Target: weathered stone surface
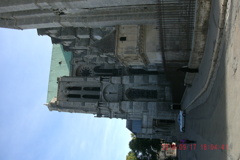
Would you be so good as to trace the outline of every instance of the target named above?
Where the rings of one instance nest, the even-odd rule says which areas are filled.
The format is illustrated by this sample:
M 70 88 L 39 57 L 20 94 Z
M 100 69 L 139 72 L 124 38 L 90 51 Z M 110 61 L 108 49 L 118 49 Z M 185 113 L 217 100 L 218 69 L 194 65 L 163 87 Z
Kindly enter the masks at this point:
M 79 39 L 90 38 L 90 28 L 86 28 L 80 27 L 78 29 L 77 27 L 76 35 Z

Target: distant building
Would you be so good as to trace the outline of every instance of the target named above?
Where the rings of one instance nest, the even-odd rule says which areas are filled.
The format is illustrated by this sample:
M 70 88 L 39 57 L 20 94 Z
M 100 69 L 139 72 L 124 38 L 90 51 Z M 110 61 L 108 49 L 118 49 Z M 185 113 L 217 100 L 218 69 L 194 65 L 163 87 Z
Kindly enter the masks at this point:
M 50 36 L 54 45 L 53 49 L 48 92 L 47 105 L 50 110 L 93 114 L 97 117 L 118 118 L 127 119 L 126 126 L 130 130 L 139 138 L 159 138 L 171 141 L 172 137 L 172 133 L 175 123 L 176 111 L 169 109 L 173 99 L 172 94 L 172 84 L 167 80 L 166 75 L 162 73 L 166 68 L 166 62 L 173 68 L 187 63 L 189 58 L 191 45 L 191 35 L 193 24 L 192 18 L 194 7 L 194 3 L 174 1 L 169 2 L 152 0 L 122 0 L 118 1 L 106 0 L 39 0 L 35 1 L 27 0 L 5 0 L 0 2 L 0 27 L 16 29 L 30 29 L 34 28 L 38 29 L 38 34 Z

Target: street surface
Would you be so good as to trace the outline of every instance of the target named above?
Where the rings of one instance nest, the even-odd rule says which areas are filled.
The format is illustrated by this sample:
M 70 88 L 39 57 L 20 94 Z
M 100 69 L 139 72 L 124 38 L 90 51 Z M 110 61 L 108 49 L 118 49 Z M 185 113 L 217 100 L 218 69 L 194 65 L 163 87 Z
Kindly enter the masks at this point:
M 179 133 L 179 139 L 184 138 L 196 141 L 196 148 L 190 148 L 178 150 L 179 160 L 240 160 L 240 77 L 240 64 L 238 64 L 240 60 L 240 0 L 212 0 L 212 6 L 210 14 L 209 28 L 205 52 L 199 68 L 199 73 L 197 73 L 191 87 L 187 88 L 182 100 L 182 109 L 186 109 L 186 133 Z

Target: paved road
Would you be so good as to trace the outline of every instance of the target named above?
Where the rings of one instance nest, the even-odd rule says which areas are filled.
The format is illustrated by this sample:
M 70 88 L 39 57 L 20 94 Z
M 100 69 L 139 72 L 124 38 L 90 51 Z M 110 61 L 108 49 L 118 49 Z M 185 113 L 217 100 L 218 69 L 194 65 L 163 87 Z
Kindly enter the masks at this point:
M 240 48 L 240 0 L 226 0 L 227 4 L 223 5 L 225 0 L 212 0 L 212 6 L 210 16 L 209 31 L 208 33 L 207 46 L 200 68 L 200 73 L 197 74 L 193 83 L 192 87 L 188 89 L 183 100 L 183 108 L 187 107 L 186 128 L 186 133 L 180 135 L 180 137 L 195 140 L 197 148 L 193 150 L 189 149 L 179 151 L 179 155 L 180 159 L 199 160 L 240 160 L 240 98 Z M 201 92 L 208 80 L 210 67 L 213 62 L 214 64 L 214 71 L 210 78 L 208 89 L 199 96 L 199 92 Z M 224 28 L 221 28 L 221 13 L 226 9 L 224 24 Z M 211 148 L 211 145 L 225 146 L 225 149 L 215 149 Z M 212 60 L 214 53 L 217 53 L 216 59 Z M 197 97 L 196 101 L 192 102 L 196 96 Z M 207 149 L 203 147 L 207 145 Z

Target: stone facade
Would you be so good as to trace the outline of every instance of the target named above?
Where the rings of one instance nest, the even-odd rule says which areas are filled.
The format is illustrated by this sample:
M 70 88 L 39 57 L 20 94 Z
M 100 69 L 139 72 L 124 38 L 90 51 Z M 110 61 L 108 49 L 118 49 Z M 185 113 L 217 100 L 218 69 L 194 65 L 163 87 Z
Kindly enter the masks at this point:
M 93 114 L 97 117 L 120 118 L 127 120 L 126 126 L 130 130 L 138 137 L 143 138 L 160 138 L 171 141 L 172 137 L 171 134 L 175 124 L 176 112 L 170 109 L 172 98 L 171 86 L 163 73 L 165 61 L 172 66 L 177 66 L 187 62 L 189 57 L 189 53 L 188 48 L 180 50 L 182 46 L 186 46 L 186 39 L 191 41 L 190 36 L 183 38 L 175 35 L 184 35 L 189 31 L 185 29 L 186 22 L 191 22 L 182 10 L 186 10 L 186 13 L 192 13 L 184 8 L 192 8 L 188 2 L 181 3 L 176 0 L 163 2 L 166 4 L 157 5 L 159 1 L 153 0 L 120 0 L 116 1 L 110 0 L 20 0 L 2 0 L 0 3 L 0 27 L 18 29 L 27 29 L 38 28 L 38 35 L 47 35 L 51 37 L 53 44 L 61 44 L 64 51 L 69 51 L 71 59 L 64 63 L 70 70 L 69 76 L 61 77 L 58 78 L 58 89 L 57 94 L 47 105 L 50 110 Z M 162 6 L 166 12 L 165 17 L 161 14 Z M 57 65 L 62 65 L 63 61 L 59 61 Z M 162 18 L 159 24 L 157 20 L 159 17 Z M 181 22 L 180 28 L 175 26 Z M 163 32 L 170 28 L 171 32 Z
M 66 112 L 87 113 L 93 114 L 97 117 L 114 118 L 127 119 L 127 128 L 133 132 L 137 137 L 144 138 L 160 138 L 171 141 L 172 137 L 172 131 L 175 125 L 176 111 L 169 109 L 172 102 L 171 85 L 166 79 L 164 74 L 160 72 L 162 63 L 161 55 L 158 49 L 159 45 L 157 38 L 150 39 L 149 37 L 154 34 L 159 34 L 157 26 L 151 25 L 121 25 L 114 27 L 90 28 L 54 28 L 38 29 L 39 35 L 48 35 L 52 37 L 53 43 L 61 43 L 64 50 L 72 51 L 72 58 L 70 61 L 71 69 L 70 76 L 58 78 L 58 91 L 57 96 L 48 103 L 49 110 L 53 110 Z M 134 63 L 130 60 L 133 58 L 128 56 L 135 56 L 140 58 Z M 141 33 L 141 27 L 146 31 Z M 144 33 L 144 38 L 138 38 Z M 154 55 L 154 62 L 150 59 Z M 128 32 L 121 32 L 120 29 L 126 31 Z M 147 59 L 144 64 L 143 58 Z M 125 44 L 125 40 L 130 42 Z M 152 49 L 149 45 L 153 46 Z
M 148 138 L 163 138 L 167 140 L 171 139 L 171 129 L 173 129 L 175 123 L 176 113 L 171 110 L 169 106 L 172 102 L 171 95 L 170 84 L 165 80 L 164 75 L 130 75 L 126 76 L 118 76 L 104 77 L 100 76 L 88 77 L 62 77 L 58 79 L 58 91 L 57 98 L 53 98 L 48 105 L 49 110 L 53 110 L 66 112 L 85 113 L 93 114 L 97 117 L 116 118 L 127 119 L 127 126 L 137 137 Z
M 107 0 L 70 0 L 66 1 L 62 0 L 21 0 L 17 1 L 13 0 L 4 0 L 0 2 L 0 27 L 20 29 L 40 28 L 67 27 L 97 27 L 112 26 L 122 24 L 156 24 L 156 17 L 157 7 L 155 4 L 158 2 L 154 0 L 130 0 L 132 1 L 124 0 L 117 1 Z
M 160 49 L 159 36 L 159 30 L 157 25 L 118 25 L 118 26 L 95 28 L 88 28 L 80 27 L 76 28 L 72 27 L 56 28 L 52 28 L 38 29 L 38 35 L 47 35 L 51 37 L 53 43 L 59 43 L 63 45 L 65 51 L 72 51 L 76 57 L 75 62 L 80 62 L 82 58 L 83 62 L 94 63 L 103 63 L 114 64 L 118 63 L 125 66 L 136 68 L 148 68 L 151 70 L 157 70 L 157 66 L 158 67 L 162 65 L 162 59 Z

